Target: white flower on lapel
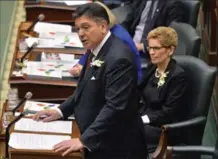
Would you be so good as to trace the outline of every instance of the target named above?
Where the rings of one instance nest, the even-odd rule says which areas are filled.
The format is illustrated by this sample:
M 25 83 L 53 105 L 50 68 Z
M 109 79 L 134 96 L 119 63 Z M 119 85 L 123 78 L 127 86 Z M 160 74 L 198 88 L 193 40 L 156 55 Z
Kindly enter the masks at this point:
M 90 63 L 90 64 L 93 68 L 93 66 L 100 67 L 104 64 L 104 61 L 98 60 L 96 60 Z
M 159 79 L 158 84 L 157 82 L 158 88 L 164 85 L 165 81 L 165 78 L 168 76 L 166 75 L 170 72 L 165 72 L 167 73 L 161 73 Z

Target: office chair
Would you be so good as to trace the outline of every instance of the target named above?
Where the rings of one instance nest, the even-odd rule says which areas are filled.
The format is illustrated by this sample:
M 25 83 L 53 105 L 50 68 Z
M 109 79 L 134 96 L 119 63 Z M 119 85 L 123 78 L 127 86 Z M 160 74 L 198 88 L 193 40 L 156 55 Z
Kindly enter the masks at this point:
M 195 28 L 194 28 L 190 25 L 186 23 L 174 22 L 172 22 L 169 26 L 176 30 L 176 31 L 178 34 L 178 44 L 175 53 L 175 55 L 190 55 L 196 57 L 200 56 L 199 55 L 201 43 L 201 38 L 197 32 Z
M 172 146 L 183 145 L 201 145 L 202 138 L 209 108 L 212 94 L 215 83 L 216 75 L 216 68 L 208 66 L 204 61 L 195 57 L 187 55 L 178 55 L 174 57 L 188 75 L 189 84 L 187 97 L 188 95 L 187 105 L 183 107 L 185 107 L 186 111 L 181 122 L 163 125 L 162 127 L 162 131 L 158 147 L 152 155 L 152 159 L 158 159 L 162 158 L 166 149 L 168 145 Z M 188 156 L 192 159 L 196 156 Z

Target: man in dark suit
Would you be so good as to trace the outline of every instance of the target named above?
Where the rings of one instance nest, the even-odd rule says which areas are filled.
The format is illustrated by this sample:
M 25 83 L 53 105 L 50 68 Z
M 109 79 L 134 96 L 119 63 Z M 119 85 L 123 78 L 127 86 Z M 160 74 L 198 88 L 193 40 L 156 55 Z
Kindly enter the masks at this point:
M 75 26 L 78 32 L 81 41 L 84 47 L 89 50 L 89 56 L 81 73 L 77 88 L 74 94 L 71 96 L 55 110 L 41 111 L 32 118 L 38 121 L 41 115 L 48 115 L 43 121 L 51 121 L 67 117 L 74 113 L 76 121 L 79 127 L 81 133 L 81 137 L 62 142 L 54 146 L 55 153 L 56 152 L 64 151 L 63 156 L 64 156 L 73 151 L 85 150 L 84 154 L 86 159 L 145 159 L 147 154 L 146 144 L 143 129 L 143 124 L 141 119 L 137 112 L 138 111 L 137 102 L 138 100 L 136 88 L 137 84 L 137 67 L 134 55 L 126 44 L 111 34 L 108 27 L 109 19 L 107 14 L 103 7 L 95 3 L 90 3 L 77 8 L 74 15 L 75 21 Z M 91 66 L 89 63 L 92 61 Z
M 135 0 L 132 5 L 132 12 L 130 12 L 126 20 L 121 24 L 129 31 L 133 38 L 139 51 L 145 54 L 141 54 L 142 56 L 146 58 L 150 58 L 146 48 L 147 48 L 147 42 L 146 38 L 148 33 L 153 29 L 159 26 L 169 26 L 169 25 L 172 21 L 176 21 L 183 22 L 185 17 L 183 11 L 182 6 L 180 1 L 176 0 Z

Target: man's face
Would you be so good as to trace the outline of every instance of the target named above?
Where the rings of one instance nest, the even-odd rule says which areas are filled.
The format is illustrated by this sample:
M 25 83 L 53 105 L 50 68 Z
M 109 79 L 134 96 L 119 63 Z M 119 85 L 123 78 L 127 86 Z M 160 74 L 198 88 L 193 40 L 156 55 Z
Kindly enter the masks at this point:
M 107 32 L 107 24 L 105 20 L 94 20 L 94 19 L 87 16 L 82 16 L 75 19 L 75 26 L 81 41 L 84 47 L 84 48 L 89 49 L 94 49 L 100 44 Z

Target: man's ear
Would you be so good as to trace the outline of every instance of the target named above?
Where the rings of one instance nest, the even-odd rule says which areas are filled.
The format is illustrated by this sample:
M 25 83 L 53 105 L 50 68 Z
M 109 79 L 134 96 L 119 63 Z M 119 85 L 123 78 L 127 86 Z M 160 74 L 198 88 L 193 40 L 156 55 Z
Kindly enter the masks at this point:
M 102 20 L 101 26 L 102 30 L 102 34 L 106 34 L 108 30 L 108 22 L 107 24 L 106 20 Z

